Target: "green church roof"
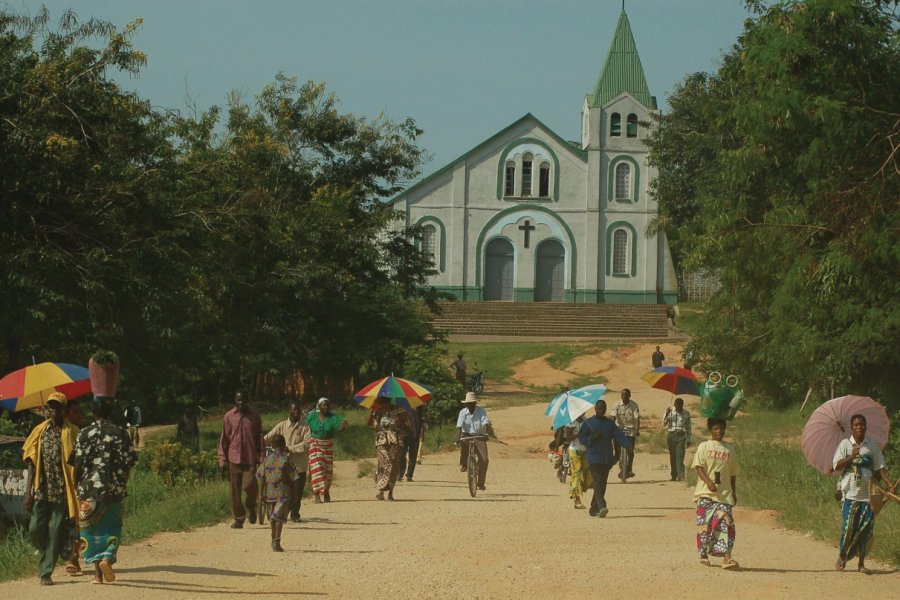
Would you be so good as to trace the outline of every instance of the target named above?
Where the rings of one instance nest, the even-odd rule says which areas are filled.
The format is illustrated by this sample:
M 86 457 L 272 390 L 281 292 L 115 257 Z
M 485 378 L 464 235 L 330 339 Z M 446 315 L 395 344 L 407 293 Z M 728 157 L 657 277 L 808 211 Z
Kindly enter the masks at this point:
M 623 9 L 620 15 L 614 36 L 604 65 L 594 90 L 589 96 L 589 105 L 593 108 L 599 107 L 626 91 L 647 108 L 656 109 L 656 99 L 650 94 L 627 15 Z

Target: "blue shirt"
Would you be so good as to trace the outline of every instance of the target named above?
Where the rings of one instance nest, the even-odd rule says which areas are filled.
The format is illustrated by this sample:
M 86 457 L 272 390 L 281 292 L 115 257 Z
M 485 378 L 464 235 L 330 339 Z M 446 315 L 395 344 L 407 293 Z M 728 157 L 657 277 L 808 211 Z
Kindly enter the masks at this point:
M 586 447 L 586 458 L 589 464 L 606 464 L 613 465 L 615 461 L 612 444 L 613 438 L 621 446 L 625 448 L 631 448 L 631 442 L 621 429 L 615 425 L 614 421 L 607 417 L 600 418 L 595 415 L 584 422 L 579 432 L 578 441 Z

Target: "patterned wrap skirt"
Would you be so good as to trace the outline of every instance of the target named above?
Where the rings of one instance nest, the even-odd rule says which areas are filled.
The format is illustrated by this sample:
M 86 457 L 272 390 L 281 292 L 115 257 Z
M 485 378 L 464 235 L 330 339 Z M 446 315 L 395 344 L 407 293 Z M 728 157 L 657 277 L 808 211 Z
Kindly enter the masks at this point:
M 844 500 L 842 507 L 842 529 L 839 541 L 839 555 L 842 560 L 847 560 L 857 556 L 864 559 L 873 540 L 874 524 L 875 515 L 869 503 L 851 500 Z
M 80 537 L 82 545 L 82 557 L 86 564 L 92 564 L 104 560 L 115 564 L 123 526 L 123 508 L 121 502 L 107 502 L 103 500 L 85 500 L 80 502 L 79 508 L 80 528 Z
M 393 489 L 397 480 L 402 455 L 403 445 L 395 431 L 379 431 L 376 435 L 376 450 L 378 465 L 374 476 L 377 489 L 381 491 L 389 491 Z
M 701 560 L 710 556 L 720 557 L 731 553 L 734 544 L 736 531 L 731 505 L 717 502 L 709 498 L 704 497 L 697 502 L 696 517 L 697 532 L 696 541 L 697 547 Z
M 571 499 L 580 499 L 583 492 L 592 487 L 592 479 L 588 464 L 584 452 L 572 449 L 570 446 L 567 451 L 569 459 L 569 468 L 571 475 L 571 479 L 569 489 L 569 495 Z
M 322 493 L 330 490 L 333 479 L 333 473 L 334 439 L 321 439 L 311 438 L 309 445 L 309 455 L 308 468 L 310 475 L 312 489 L 314 493 Z

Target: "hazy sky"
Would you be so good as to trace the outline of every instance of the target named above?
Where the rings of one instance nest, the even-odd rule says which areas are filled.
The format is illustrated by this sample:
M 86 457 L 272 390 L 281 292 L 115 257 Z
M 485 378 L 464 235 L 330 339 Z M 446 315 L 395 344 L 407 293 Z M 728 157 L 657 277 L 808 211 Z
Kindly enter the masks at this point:
M 185 108 L 188 96 L 202 109 L 225 104 L 228 91 L 236 88 L 250 98 L 279 71 L 303 80 L 324 81 L 340 100 L 341 110 L 370 118 L 383 112 L 394 121 L 412 117 L 425 132 L 419 143 L 434 157 L 423 169 L 423 174 L 434 172 L 529 112 L 565 139 L 580 139 L 580 113 L 584 96 L 592 90 L 601 70 L 622 5 L 620 0 L 48 0 L 41 1 L 4 0 L 9 8 L 33 13 L 42 3 L 49 7 L 54 24 L 65 8 L 73 8 L 80 18 L 99 17 L 120 27 L 139 16 L 145 20 L 133 43 L 148 54 L 148 64 L 137 79 L 117 78 L 159 107 Z M 715 69 L 722 54 L 736 41 L 747 14 L 740 0 L 627 0 L 625 4 L 650 89 L 665 111 L 667 97 L 687 73 Z

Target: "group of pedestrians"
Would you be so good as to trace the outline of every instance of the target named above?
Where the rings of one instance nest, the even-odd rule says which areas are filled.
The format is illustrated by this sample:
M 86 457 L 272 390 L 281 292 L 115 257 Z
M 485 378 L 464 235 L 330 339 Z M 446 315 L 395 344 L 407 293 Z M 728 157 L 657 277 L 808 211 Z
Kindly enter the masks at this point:
M 122 529 L 122 506 L 127 493 L 127 481 L 137 458 L 127 432 L 111 420 L 116 404 L 114 398 L 94 396 L 91 402 L 92 422 L 84 426 L 80 403 L 69 402 L 64 393 L 51 393 L 45 404 L 45 421 L 34 428 L 23 445 L 23 457 L 28 472 L 24 500 L 25 510 L 31 513 L 28 536 L 38 552 L 38 577 L 41 585 L 53 585 L 52 573 L 60 556 L 69 556 L 66 571 L 74 576 L 82 574 L 78 556 L 94 568 L 93 584 L 115 581 L 113 566 L 116 562 Z

